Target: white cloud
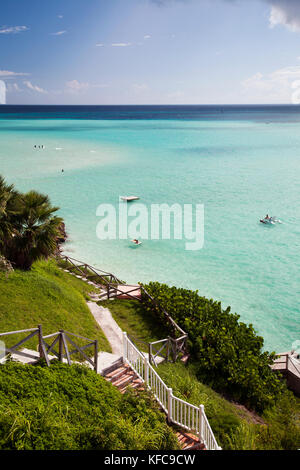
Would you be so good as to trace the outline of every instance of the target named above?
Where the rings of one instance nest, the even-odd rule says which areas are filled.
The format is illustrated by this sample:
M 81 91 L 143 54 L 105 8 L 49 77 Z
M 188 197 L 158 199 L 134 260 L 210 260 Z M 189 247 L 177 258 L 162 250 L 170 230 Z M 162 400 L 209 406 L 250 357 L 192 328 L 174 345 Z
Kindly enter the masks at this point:
M 60 36 L 65 34 L 68 32 L 65 30 L 61 31 L 60 31 L 53 33 L 51 33 L 51 35 L 56 36 Z
M 299 0 L 264 0 L 271 5 L 271 10 L 269 19 L 270 23 L 270 27 L 274 28 L 275 26 L 282 25 L 286 27 L 290 30 L 294 32 L 300 31 L 300 4 Z
M 7 91 L 10 92 L 21 92 L 22 90 L 17 83 L 8 83 L 7 86 Z
M 253 103 L 293 103 L 294 101 L 295 88 L 299 88 L 296 82 L 300 80 L 300 66 L 292 66 L 280 69 L 265 75 L 259 72 L 258 72 L 242 82 L 243 92 L 247 102 L 251 101 Z
M 132 45 L 132 43 L 112 43 L 112 45 L 111 43 L 112 47 L 128 47 Z
M 13 26 L 9 27 L 5 26 L 1 26 L 3 27 L 0 27 L 0 34 L 15 34 L 29 30 L 30 29 L 26 26 Z
M 138 93 L 142 93 L 148 91 L 149 89 L 148 85 L 143 83 L 141 84 L 133 84 L 133 88 L 134 92 Z
M 63 15 L 59 15 L 57 16 L 59 19 L 63 19 Z
M 25 81 L 23 82 L 26 87 L 32 91 L 34 91 L 43 94 L 47 94 L 48 92 L 44 89 L 39 87 L 39 86 L 31 84 L 33 83 L 29 81 Z
M 87 91 L 88 90 L 94 88 L 105 88 L 109 86 L 106 84 L 92 84 L 88 82 L 79 82 L 77 79 L 66 82 L 66 87 L 68 92 L 76 94 Z
M 72 80 L 67 82 L 66 81 L 66 86 L 69 91 L 75 93 L 77 93 L 86 90 L 90 87 L 90 84 L 86 82 L 87 83 L 80 82 L 77 80 Z
M 2 77 L 6 79 L 13 78 L 19 76 L 26 76 L 30 75 L 29 73 L 17 72 L 5 70 L 0 70 L 0 77 Z
M 96 47 L 104 47 L 104 44 L 102 43 L 98 43 L 97 42 Z
M 168 100 L 172 100 L 170 101 L 174 104 L 184 104 L 185 100 L 185 95 L 184 91 L 180 90 L 175 90 L 177 91 L 172 92 L 167 95 Z
M 151 38 L 151 35 L 145 35 L 144 38 L 146 40 Z

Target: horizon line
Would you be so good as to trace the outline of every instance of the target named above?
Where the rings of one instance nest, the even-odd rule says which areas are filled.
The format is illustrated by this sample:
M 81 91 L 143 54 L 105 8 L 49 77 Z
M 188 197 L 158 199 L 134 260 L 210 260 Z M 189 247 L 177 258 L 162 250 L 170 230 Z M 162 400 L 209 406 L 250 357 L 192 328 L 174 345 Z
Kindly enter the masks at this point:
M 234 103 L 229 103 L 225 104 L 215 103 L 207 104 L 203 103 L 193 104 L 184 103 L 178 104 L 131 104 L 74 104 L 30 104 L 20 104 L 22 103 L 15 104 L 11 104 L 5 103 L 7 104 L 0 104 L 0 110 L 2 107 L 15 106 L 50 106 L 68 106 L 72 107 L 79 106 L 88 106 L 92 107 L 107 106 L 157 106 L 155 107 L 164 106 L 219 106 L 223 107 L 230 106 L 290 106 L 295 107 L 300 106 L 300 103 L 258 103 L 254 104 L 248 103 L 240 103 L 242 104 Z

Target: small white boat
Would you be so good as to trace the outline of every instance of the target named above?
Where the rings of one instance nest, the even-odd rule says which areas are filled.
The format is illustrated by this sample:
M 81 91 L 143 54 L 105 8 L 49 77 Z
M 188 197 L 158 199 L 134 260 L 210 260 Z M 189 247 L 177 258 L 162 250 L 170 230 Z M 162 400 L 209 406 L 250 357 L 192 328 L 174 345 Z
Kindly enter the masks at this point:
M 120 199 L 126 202 L 130 202 L 132 201 L 139 200 L 140 198 L 136 196 L 121 196 Z

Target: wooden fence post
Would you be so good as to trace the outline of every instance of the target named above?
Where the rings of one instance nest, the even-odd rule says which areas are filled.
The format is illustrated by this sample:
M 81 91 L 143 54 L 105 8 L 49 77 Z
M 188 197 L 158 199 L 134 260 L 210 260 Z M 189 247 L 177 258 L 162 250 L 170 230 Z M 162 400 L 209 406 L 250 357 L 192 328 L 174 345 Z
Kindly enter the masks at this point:
M 43 340 L 42 331 L 42 325 L 39 324 L 38 327 L 39 333 L 38 331 L 39 343 L 39 355 L 40 359 L 46 358 L 45 357 L 42 344 Z
M 153 360 L 152 362 L 152 344 L 150 343 L 148 343 L 148 359 L 150 364 L 152 364 Z
M 167 391 L 168 389 L 168 422 L 171 423 L 172 421 L 172 396 L 173 398 L 172 388 L 168 388 Z
M 148 386 L 149 376 L 149 363 L 146 357 L 145 356 L 144 363 L 144 381 L 146 385 L 147 386 Z
M 63 362 L 63 335 L 64 331 L 62 330 L 60 330 L 59 333 L 59 361 L 62 362 Z
M 96 372 L 97 374 L 98 370 L 98 340 L 95 340 L 94 351 L 94 369 Z
M 168 363 L 169 360 L 169 353 L 170 341 L 169 336 L 166 344 L 166 356 L 165 358 Z

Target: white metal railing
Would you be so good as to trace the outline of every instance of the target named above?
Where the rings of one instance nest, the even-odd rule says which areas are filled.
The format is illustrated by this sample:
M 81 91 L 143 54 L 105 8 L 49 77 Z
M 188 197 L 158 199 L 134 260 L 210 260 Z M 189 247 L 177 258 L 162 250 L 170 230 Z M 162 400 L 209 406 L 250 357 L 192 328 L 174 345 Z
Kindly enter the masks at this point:
M 205 413 L 204 409 L 204 405 L 196 406 L 174 396 L 171 389 L 164 382 L 149 362 L 148 358 L 136 347 L 124 331 L 123 336 L 123 358 L 124 362 L 128 363 L 138 376 L 147 386 L 152 392 L 155 398 L 168 417 L 169 422 L 180 426 L 188 431 L 194 432 L 205 446 L 207 450 L 221 450 L 216 440 Z

